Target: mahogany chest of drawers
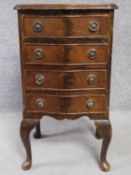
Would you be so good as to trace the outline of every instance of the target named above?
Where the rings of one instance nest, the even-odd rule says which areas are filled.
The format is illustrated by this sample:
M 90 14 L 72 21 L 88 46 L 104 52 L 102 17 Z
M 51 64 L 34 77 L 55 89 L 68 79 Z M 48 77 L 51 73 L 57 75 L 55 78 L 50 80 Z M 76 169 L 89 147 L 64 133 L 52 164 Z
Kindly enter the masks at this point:
M 20 40 L 21 65 L 23 90 L 23 102 L 24 106 L 23 119 L 21 125 L 21 136 L 26 152 L 26 159 L 22 165 L 22 169 L 30 169 L 32 162 L 31 149 L 29 136 L 32 129 L 36 127 L 35 137 L 38 138 L 41 136 L 40 129 L 40 119 L 46 115 L 59 119 L 76 119 L 83 116 L 86 116 L 95 121 L 96 129 L 96 138 L 103 138 L 100 160 L 100 166 L 103 171 L 108 171 L 110 166 L 106 159 L 106 154 L 111 138 L 111 125 L 109 119 L 109 100 L 110 84 L 111 62 L 112 45 L 113 23 L 114 10 L 118 7 L 114 4 L 106 4 L 104 5 L 18 5 L 14 8 L 18 10 L 19 32 Z

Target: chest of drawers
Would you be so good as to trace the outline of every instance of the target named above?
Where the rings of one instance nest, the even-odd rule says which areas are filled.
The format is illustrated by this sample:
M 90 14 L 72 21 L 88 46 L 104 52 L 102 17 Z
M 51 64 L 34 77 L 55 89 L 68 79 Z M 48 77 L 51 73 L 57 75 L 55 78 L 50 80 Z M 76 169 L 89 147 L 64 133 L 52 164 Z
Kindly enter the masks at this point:
M 96 138 L 103 138 L 100 160 L 100 166 L 102 170 L 107 171 L 111 168 L 106 159 L 106 154 L 111 138 L 111 125 L 109 119 L 109 102 L 110 82 L 112 45 L 113 23 L 114 10 L 118 7 L 114 4 L 107 4 L 105 5 L 18 5 L 14 8 L 18 10 L 19 31 L 20 41 L 21 64 L 23 91 L 23 101 L 24 107 L 23 118 L 20 131 L 22 140 L 26 151 L 26 159 L 22 165 L 22 169 L 30 169 L 32 162 L 31 149 L 29 136 L 32 129 L 36 126 L 36 131 L 34 135 L 37 139 L 41 136 L 40 129 L 40 119 L 46 115 L 59 119 L 76 119 L 83 116 L 86 116 L 95 121 L 96 129 Z

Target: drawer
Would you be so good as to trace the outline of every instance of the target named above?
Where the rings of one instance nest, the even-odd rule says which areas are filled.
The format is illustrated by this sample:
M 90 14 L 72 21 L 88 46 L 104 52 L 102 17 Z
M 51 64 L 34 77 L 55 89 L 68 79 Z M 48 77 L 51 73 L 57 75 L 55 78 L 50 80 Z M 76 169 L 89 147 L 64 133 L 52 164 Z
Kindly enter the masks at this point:
M 102 36 L 107 35 L 109 27 L 109 16 L 104 14 L 105 15 L 100 15 L 94 14 L 94 15 L 74 16 L 56 16 L 58 17 L 48 16 L 25 16 L 23 22 L 24 20 L 24 36 L 31 37 L 55 37 L 82 36 L 98 36 L 96 35 Z
M 25 83 L 26 87 L 27 90 L 36 89 L 36 90 L 41 89 L 54 89 L 69 90 L 88 89 L 106 89 L 107 83 L 107 71 L 101 70 L 103 71 L 67 71 L 63 72 L 57 71 L 37 71 L 31 70 L 33 71 L 27 70 L 24 75 L 25 79 Z
M 35 94 L 37 95 L 27 95 L 26 100 L 27 107 L 27 111 L 37 112 L 54 113 L 93 113 L 97 112 L 98 113 L 102 113 L 106 111 L 106 96 L 104 95 L 92 95 L 74 96 L 61 96 L 45 95 L 41 95 Z
M 31 44 L 27 45 L 24 45 L 24 55 L 25 63 L 28 64 L 35 64 L 39 65 L 44 64 L 58 64 L 56 65 L 64 64 L 68 65 L 73 64 L 77 65 L 84 64 L 107 64 L 108 60 L 108 53 L 109 55 L 108 45 L 106 44 L 98 44 L 82 45 L 42 45 Z

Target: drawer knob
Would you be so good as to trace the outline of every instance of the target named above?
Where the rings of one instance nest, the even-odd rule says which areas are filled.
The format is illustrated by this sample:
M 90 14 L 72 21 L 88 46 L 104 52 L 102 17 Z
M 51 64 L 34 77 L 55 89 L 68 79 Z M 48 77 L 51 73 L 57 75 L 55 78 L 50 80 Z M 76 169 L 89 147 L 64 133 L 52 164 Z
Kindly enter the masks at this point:
M 94 21 L 90 22 L 89 23 L 89 30 L 92 32 L 94 32 L 98 30 L 98 23 Z
M 90 49 L 88 52 L 88 57 L 93 60 L 94 59 L 96 58 L 97 53 L 95 49 Z
M 42 59 L 44 55 L 44 51 L 41 49 L 37 49 L 34 51 L 34 55 L 36 59 Z
M 43 28 L 43 25 L 41 23 L 37 22 L 33 25 L 33 28 L 36 33 L 37 32 L 41 32 Z
M 41 74 L 39 74 L 35 76 L 35 83 L 38 85 L 42 85 L 45 81 L 45 77 Z
M 36 104 L 38 108 L 44 108 L 45 107 L 45 103 L 43 99 L 37 99 Z
M 95 108 L 96 102 L 93 100 L 91 99 L 87 101 L 87 108 L 91 110 Z
M 87 78 L 87 83 L 90 85 L 94 85 L 96 82 L 96 76 L 94 75 L 89 75 Z

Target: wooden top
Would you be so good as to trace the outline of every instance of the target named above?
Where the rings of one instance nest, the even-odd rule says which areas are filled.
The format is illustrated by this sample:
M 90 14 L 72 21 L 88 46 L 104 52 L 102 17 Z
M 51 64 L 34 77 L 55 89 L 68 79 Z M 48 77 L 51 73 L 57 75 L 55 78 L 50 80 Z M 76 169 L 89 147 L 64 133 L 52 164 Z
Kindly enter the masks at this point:
M 19 10 L 107 10 L 118 9 L 118 6 L 115 4 L 97 4 L 93 5 L 89 4 L 91 5 L 87 4 L 71 4 L 73 5 L 69 4 L 70 5 L 66 4 L 35 4 L 37 5 L 33 4 L 23 5 L 25 4 L 21 5 L 17 5 L 13 8 Z

